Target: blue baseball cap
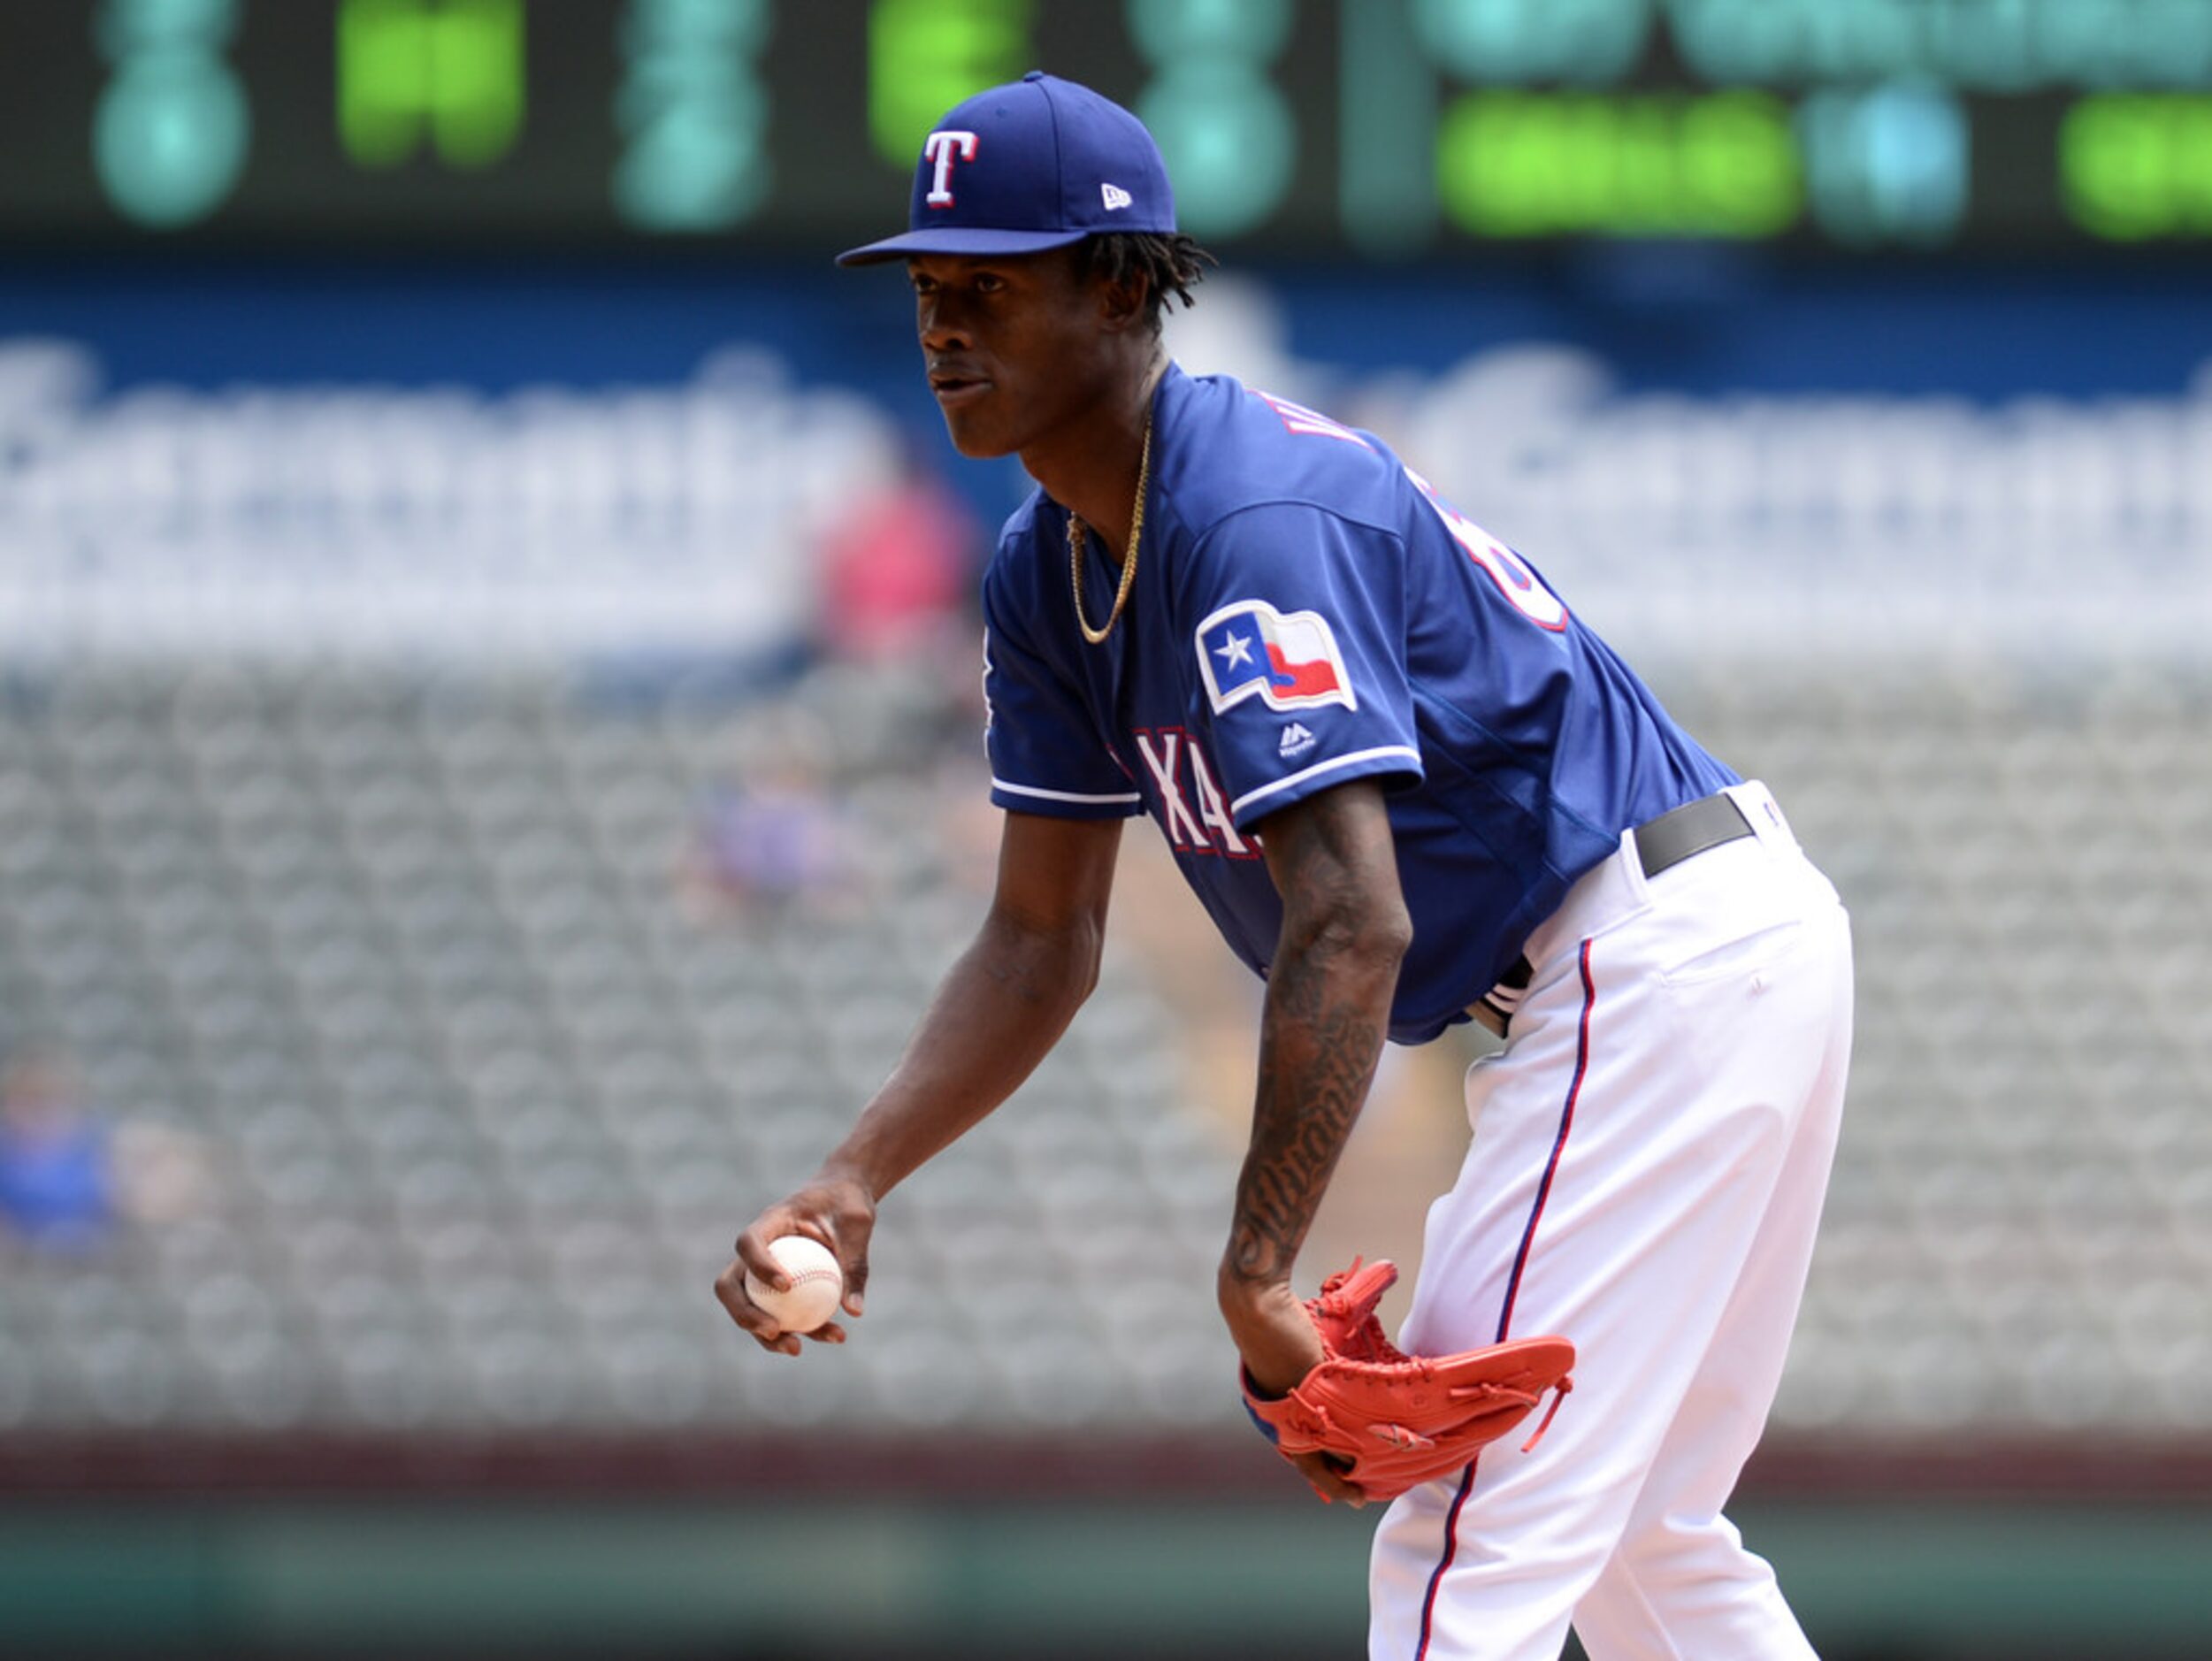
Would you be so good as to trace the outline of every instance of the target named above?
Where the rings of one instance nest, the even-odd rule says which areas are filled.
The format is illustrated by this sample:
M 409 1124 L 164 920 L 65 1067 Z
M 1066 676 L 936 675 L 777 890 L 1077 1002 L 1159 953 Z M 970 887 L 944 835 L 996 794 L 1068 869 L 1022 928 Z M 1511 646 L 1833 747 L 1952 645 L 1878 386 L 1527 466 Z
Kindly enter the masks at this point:
M 1175 228 L 1172 192 L 1163 159 L 1150 134 L 1132 113 L 1079 84 L 1033 71 L 1020 81 L 988 89 L 953 107 L 928 135 L 915 174 L 907 232 L 841 253 L 837 264 L 855 266 L 922 254 L 971 256 L 1026 254 L 1075 243 L 1093 233 L 1123 232 L 1171 233 Z

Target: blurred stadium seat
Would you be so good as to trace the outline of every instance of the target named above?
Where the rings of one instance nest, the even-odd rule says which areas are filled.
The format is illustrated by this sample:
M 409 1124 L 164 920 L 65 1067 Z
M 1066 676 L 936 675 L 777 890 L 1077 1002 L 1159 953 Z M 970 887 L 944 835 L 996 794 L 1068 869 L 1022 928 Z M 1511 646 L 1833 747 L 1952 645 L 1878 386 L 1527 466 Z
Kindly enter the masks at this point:
M 853 792 L 892 869 L 868 876 L 862 910 L 807 907 L 695 921 L 679 915 L 675 882 L 695 800 L 743 737 L 746 713 L 595 708 L 550 680 L 473 687 L 457 707 L 406 676 L 230 666 L 173 671 L 73 670 L 14 700 L 0 718 L 0 801 L 12 828 L 0 892 L 0 970 L 19 1029 L 65 1037 L 105 1112 L 159 1118 L 205 1137 L 220 1172 L 208 1214 L 136 1230 L 114 1251 L 11 1283 L 48 1365 L 0 1393 L 11 1423 L 270 1428 L 726 1423 L 762 1412 L 1052 1423 L 1113 1411 L 1176 1423 L 1218 1412 L 1223 1352 L 1205 1292 L 1227 1159 L 1194 1129 L 1175 1138 L 1172 1072 L 1121 1060 L 1127 1033 L 1164 1018 L 1127 964 L 1101 990 L 1088 1033 L 1040 1077 L 1027 1106 L 893 1203 L 911 1257 L 887 1274 L 849 1381 L 799 1387 L 740 1351 L 708 1292 L 744 1198 L 800 1175 L 903 1040 L 936 968 L 943 882 L 910 832 L 939 789 L 929 773 Z M 941 1399 L 913 1392 L 931 1353 L 978 1340 L 999 1365 Z M 821 688 L 847 742 L 869 752 L 854 724 L 896 720 L 841 680 Z M 1163 1133 L 1216 1180 L 1161 1189 L 1145 1179 Z M 1006 1295 L 953 1304 L 939 1274 L 987 1263 Z
M 747 1199 L 800 1176 L 895 1052 L 975 905 L 915 827 L 939 813 L 946 785 L 934 769 L 882 765 L 908 689 L 830 670 L 778 704 L 600 705 L 558 678 L 509 676 L 462 688 L 397 672 L 221 663 L 61 670 L 0 705 L 0 975 L 17 1025 L 64 1040 L 103 1110 L 197 1132 L 213 1152 L 215 1197 L 199 1214 L 133 1227 L 111 1251 L 9 1276 L 0 1419 L 17 1427 L 302 1428 L 736 1426 L 755 1416 L 834 1423 L 1192 1426 L 1234 1415 L 1207 1286 L 1235 1152 L 1186 1101 L 1143 964 L 1120 954 L 1074 1035 L 1017 1103 L 892 1200 L 871 1313 L 838 1365 L 784 1369 L 739 1352 L 707 1288 Z M 1942 663 L 1873 681 L 1845 663 L 1730 666 L 1705 658 L 1658 670 L 1694 730 L 1773 785 L 1853 906 L 1863 971 L 1852 1114 L 1780 1422 L 1795 1430 L 2204 1430 L 2212 1179 L 2212 1034 L 2201 957 L 2212 899 L 2198 855 L 2212 826 L 2212 755 L 2200 741 L 2212 687 Z M 861 817 L 858 901 L 685 915 L 675 879 L 701 790 L 794 703 L 838 736 L 828 789 Z

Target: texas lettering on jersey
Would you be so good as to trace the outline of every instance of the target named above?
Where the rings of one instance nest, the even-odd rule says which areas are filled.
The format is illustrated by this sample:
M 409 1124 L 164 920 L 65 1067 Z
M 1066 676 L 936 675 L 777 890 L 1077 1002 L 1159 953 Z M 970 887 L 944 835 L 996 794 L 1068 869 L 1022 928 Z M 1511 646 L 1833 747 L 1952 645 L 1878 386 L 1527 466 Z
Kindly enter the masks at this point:
M 1213 769 L 1202 747 L 1183 729 L 1135 729 L 1133 734 L 1147 777 L 1160 802 L 1160 823 L 1177 853 L 1214 853 L 1245 859 L 1259 857 L 1256 838 L 1236 829 Z

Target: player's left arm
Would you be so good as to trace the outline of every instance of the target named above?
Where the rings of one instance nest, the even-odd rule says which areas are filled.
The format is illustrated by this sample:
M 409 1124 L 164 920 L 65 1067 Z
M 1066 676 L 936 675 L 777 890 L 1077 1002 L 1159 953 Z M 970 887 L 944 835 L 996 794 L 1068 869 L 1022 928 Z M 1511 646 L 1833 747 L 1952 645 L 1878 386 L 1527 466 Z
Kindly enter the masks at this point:
M 1259 827 L 1270 872 L 1283 901 L 1283 923 L 1266 993 L 1251 1141 L 1237 1184 L 1231 1232 L 1217 1279 L 1221 1307 L 1246 1366 L 1262 1394 L 1286 1392 L 1323 1358 L 1320 1340 L 1290 1282 L 1292 1267 L 1371 1084 L 1385 1037 L 1400 963 L 1412 930 L 1398 880 L 1393 838 L 1380 781 L 1363 777 L 1328 789 L 1266 817 Z

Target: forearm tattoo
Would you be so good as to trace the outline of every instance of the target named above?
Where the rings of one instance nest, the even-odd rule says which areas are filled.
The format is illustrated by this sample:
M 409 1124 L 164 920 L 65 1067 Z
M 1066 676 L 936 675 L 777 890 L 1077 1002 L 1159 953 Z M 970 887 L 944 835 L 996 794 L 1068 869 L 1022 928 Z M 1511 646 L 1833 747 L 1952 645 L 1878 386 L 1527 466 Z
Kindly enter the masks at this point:
M 1285 946 L 1271 970 L 1261 1041 L 1252 1140 L 1240 1176 L 1227 1264 L 1241 1280 L 1275 1280 L 1287 1277 L 1371 1084 L 1383 1042 L 1397 963 L 1395 953 L 1377 952 L 1354 930 L 1350 936 L 1306 928 L 1296 918 L 1286 921 Z M 1287 853 L 1286 876 L 1295 872 L 1292 907 L 1309 917 L 1329 911 L 1355 915 L 1373 899 L 1363 888 L 1360 853 L 1324 833 L 1310 857 Z M 1398 904 L 1393 883 L 1387 899 Z

